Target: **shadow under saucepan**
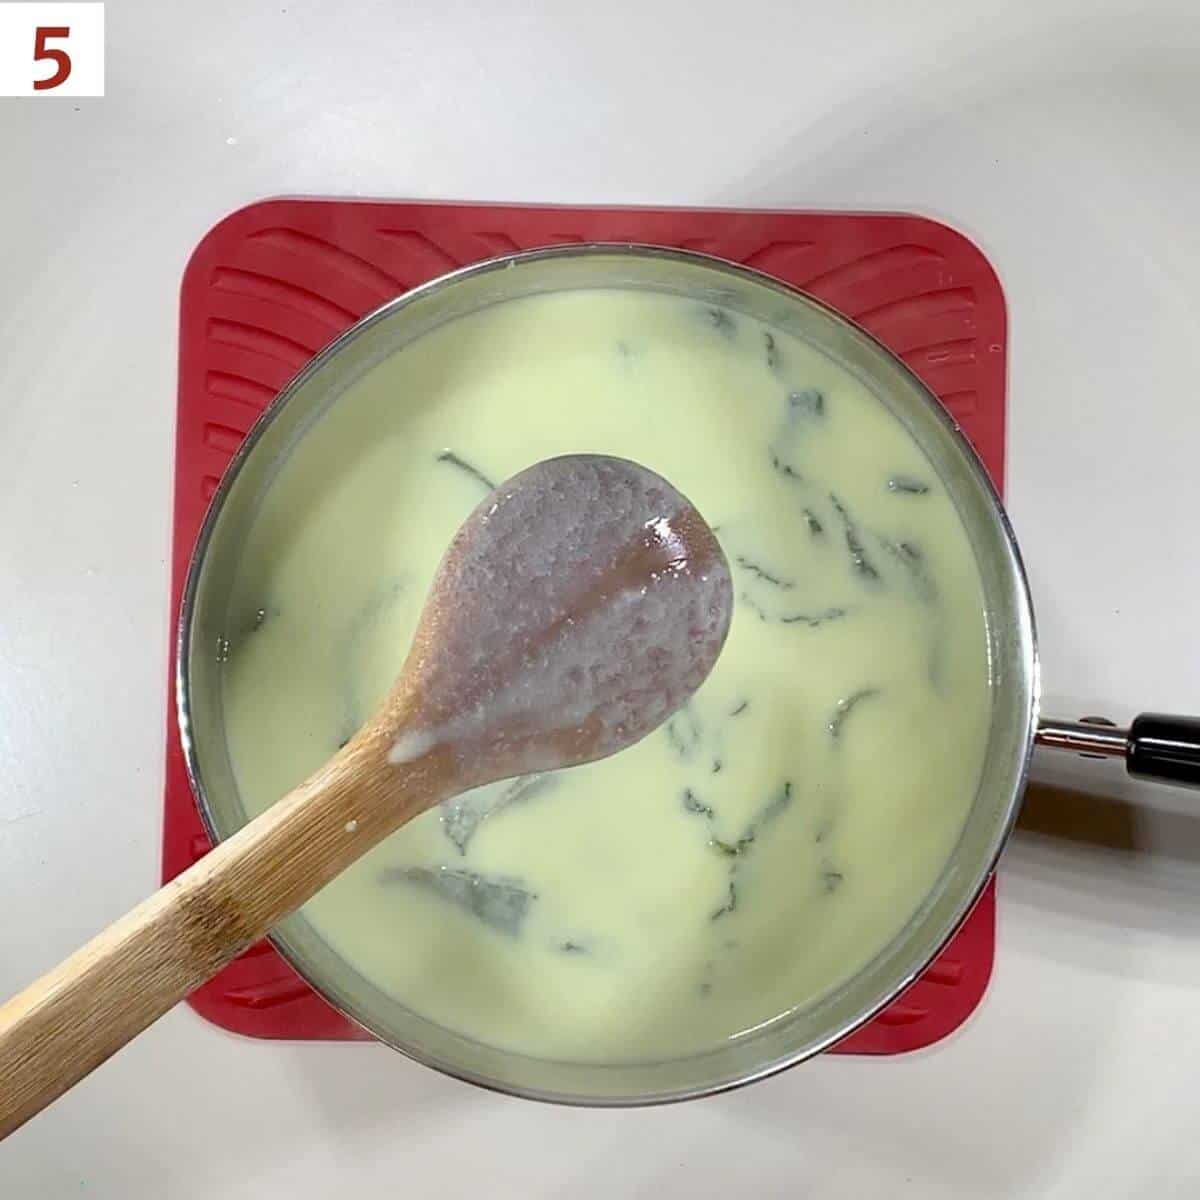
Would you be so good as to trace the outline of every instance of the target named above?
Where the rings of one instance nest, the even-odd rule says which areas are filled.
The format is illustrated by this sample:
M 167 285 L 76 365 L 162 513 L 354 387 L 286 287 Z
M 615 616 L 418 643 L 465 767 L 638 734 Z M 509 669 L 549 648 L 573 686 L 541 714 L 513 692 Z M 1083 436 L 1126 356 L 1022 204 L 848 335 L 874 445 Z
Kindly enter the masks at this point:
M 1028 788 L 1017 828 L 1002 861 L 1003 905 L 1036 910 L 1044 922 L 1070 921 L 1074 937 L 1054 941 L 1055 956 L 1078 955 L 1079 961 L 1095 968 L 1111 958 L 1115 973 L 1128 974 L 1127 953 L 1138 940 L 1200 937 L 1200 798 L 1195 793 L 1129 781 L 1115 764 L 1081 763 L 1076 771 L 1064 770 L 1057 762 L 1049 779 L 1037 767 Z M 1191 966 L 1166 954 L 1144 958 L 1141 967 L 1163 982 L 1191 983 Z

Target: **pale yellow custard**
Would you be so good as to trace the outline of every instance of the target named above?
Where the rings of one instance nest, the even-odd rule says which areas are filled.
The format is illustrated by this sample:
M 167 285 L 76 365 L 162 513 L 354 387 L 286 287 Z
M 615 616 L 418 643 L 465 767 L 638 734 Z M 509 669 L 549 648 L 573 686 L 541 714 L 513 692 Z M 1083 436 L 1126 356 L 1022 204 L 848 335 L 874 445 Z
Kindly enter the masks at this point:
M 385 694 L 402 663 L 435 567 L 457 526 L 495 483 L 540 459 L 573 451 L 627 456 L 661 474 L 687 495 L 715 529 L 734 572 L 735 614 L 718 666 L 689 706 L 638 746 L 594 765 L 481 789 L 410 824 L 321 892 L 303 911 L 322 936 L 358 971 L 423 1016 L 483 1042 L 543 1057 L 592 1063 L 667 1058 L 702 1050 L 813 1001 L 863 966 L 898 933 L 933 887 L 961 830 L 980 775 L 991 709 L 983 593 L 973 553 L 952 502 L 909 433 L 854 376 L 803 342 L 740 315 L 666 295 L 600 290 L 514 300 L 449 323 L 372 369 L 300 441 L 265 496 L 240 567 L 222 686 L 228 746 L 246 811 L 258 813 L 330 756 Z

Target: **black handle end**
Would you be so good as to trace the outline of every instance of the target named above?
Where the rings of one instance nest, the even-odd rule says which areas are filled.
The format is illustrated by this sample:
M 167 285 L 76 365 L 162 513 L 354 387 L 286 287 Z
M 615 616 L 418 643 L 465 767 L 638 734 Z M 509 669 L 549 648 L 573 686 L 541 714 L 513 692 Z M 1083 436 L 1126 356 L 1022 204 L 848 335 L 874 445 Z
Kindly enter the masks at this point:
M 1136 716 L 1130 727 L 1126 755 L 1126 763 L 1129 774 L 1136 777 L 1158 780 L 1178 785 L 1200 788 L 1200 718 L 1153 713 Z

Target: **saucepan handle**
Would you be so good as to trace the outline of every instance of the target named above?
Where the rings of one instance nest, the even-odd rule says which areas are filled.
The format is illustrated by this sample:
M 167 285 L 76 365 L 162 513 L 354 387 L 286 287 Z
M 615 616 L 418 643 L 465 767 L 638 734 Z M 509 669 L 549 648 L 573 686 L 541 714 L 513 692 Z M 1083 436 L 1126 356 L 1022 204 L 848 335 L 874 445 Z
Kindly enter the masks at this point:
M 1156 713 L 1145 713 L 1136 717 L 1127 730 L 1093 717 L 1076 723 L 1042 718 L 1037 731 L 1037 744 L 1092 757 L 1123 757 L 1130 775 L 1180 786 L 1200 788 L 1200 718 Z

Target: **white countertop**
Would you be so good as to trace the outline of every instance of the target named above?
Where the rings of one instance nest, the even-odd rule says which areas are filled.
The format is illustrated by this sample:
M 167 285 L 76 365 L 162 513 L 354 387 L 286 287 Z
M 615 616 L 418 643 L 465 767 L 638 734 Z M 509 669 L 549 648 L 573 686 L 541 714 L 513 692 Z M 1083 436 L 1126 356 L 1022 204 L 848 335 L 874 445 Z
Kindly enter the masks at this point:
M 478 199 L 911 210 L 947 219 L 980 242 L 1005 282 L 1012 330 L 1008 494 L 1038 603 L 1048 712 L 1126 717 L 1139 707 L 1200 711 L 1200 637 L 1197 633 L 1200 408 L 1199 21 L 1193 0 L 788 4 L 766 0 L 611 0 L 603 5 L 415 0 L 356 3 L 109 0 L 106 98 L 0 100 L 0 996 L 17 989 L 155 886 L 159 856 L 177 291 L 187 253 L 216 218 L 246 201 L 277 193 Z M 262 1044 L 221 1033 L 181 1007 L 0 1148 L 0 1194 L 7 1200 L 373 1196 L 727 1196 L 733 1193 L 823 1197 L 1193 1196 L 1200 1185 L 1194 1082 L 1200 1077 L 1200 808 L 1188 793 L 1130 786 L 1103 764 L 1039 763 L 1038 775 L 1091 783 L 1130 804 L 1073 805 L 1042 795 L 1035 823 L 1059 834 L 1019 832 L 1002 869 L 996 975 L 980 1011 L 946 1044 L 894 1060 L 823 1059 L 735 1094 L 667 1109 L 617 1112 L 558 1110 L 483 1093 L 369 1045 Z

